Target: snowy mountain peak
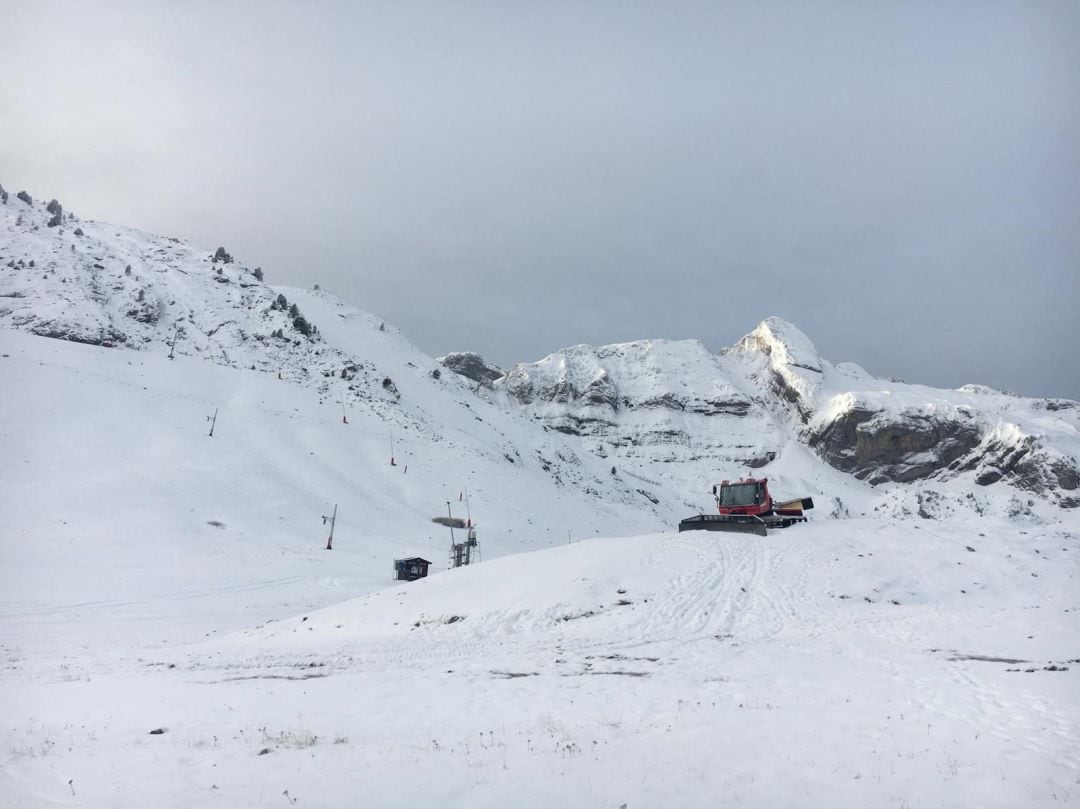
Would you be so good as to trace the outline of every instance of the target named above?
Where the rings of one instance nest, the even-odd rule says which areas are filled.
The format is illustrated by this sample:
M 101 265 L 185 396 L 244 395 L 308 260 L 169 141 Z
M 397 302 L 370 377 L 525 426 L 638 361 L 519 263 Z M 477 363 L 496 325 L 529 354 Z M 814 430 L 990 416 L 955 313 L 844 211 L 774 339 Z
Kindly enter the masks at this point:
M 778 317 L 770 317 L 760 323 L 756 329 L 739 340 L 731 351 L 732 355 L 750 364 L 750 376 L 760 381 L 778 401 L 793 408 L 800 422 L 807 423 L 814 411 L 816 398 L 822 386 L 827 367 L 811 340 L 796 326 Z
M 769 357 L 776 367 L 785 366 L 821 373 L 823 362 L 813 342 L 794 324 L 775 316 L 771 316 L 763 321 L 750 333 L 740 339 L 736 345 L 736 350 L 747 352 L 759 352 Z

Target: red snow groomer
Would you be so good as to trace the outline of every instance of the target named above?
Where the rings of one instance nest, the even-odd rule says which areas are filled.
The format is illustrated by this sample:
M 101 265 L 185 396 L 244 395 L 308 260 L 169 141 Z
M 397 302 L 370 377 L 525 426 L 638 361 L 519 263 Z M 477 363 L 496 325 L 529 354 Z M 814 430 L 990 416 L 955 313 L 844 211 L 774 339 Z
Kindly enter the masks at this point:
M 785 528 L 799 522 L 807 522 L 804 512 L 813 508 L 813 499 L 808 497 L 782 502 L 774 501 L 769 492 L 767 479 L 746 478 L 735 482 L 724 481 L 711 487 L 718 506 L 718 513 L 697 515 L 681 520 L 678 531 L 703 530 L 748 533 L 766 536 L 769 528 Z

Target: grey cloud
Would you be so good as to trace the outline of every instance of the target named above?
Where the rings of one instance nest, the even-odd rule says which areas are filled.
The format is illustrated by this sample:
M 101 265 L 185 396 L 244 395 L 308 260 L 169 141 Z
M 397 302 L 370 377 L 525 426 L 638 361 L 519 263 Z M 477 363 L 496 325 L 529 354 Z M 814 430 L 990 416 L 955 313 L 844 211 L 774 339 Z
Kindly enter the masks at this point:
M 656 336 L 699 337 L 715 348 L 732 342 L 770 313 L 795 321 L 831 359 L 858 361 L 874 373 L 949 387 L 975 381 L 1032 394 L 1080 397 L 1080 361 L 1072 348 L 1080 290 L 1080 54 L 1080 11 L 1073 3 L 823 4 L 395 4 L 26 4 L 14 10 L 0 77 L 0 117 L 11 122 L 0 150 L 1 181 L 62 202 L 77 213 L 188 238 L 265 267 L 270 282 L 322 286 L 387 318 L 433 354 L 470 348 L 505 366 L 578 342 L 600 343 Z

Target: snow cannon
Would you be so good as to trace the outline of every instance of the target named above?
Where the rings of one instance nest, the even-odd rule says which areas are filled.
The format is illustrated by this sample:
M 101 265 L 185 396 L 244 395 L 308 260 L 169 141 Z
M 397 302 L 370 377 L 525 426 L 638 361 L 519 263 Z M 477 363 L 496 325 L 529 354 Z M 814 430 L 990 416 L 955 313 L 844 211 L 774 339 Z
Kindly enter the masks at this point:
M 756 534 L 760 536 L 767 536 L 769 529 L 785 528 L 808 519 L 803 513 L 814 507 L 812 498 L 808 497 L 785 501 L 774 501 L 769 491 L 767 479 L 746 478 L 735 482 L 724 481 L 711 487 L 717 503 L 717 513 L 691 516 L 679 522 L 679 531 L 701 530 Z

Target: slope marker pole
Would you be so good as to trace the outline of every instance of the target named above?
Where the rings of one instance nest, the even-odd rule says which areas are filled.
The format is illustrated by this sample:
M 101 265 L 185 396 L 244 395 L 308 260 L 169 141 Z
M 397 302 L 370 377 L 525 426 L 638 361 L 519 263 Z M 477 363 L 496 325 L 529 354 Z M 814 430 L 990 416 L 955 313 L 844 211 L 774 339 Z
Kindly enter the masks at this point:
M 330 525 L 330 532 L 325 550 L 332 550 L 332 544 L 334 528 L 336 521 L 337 504 L 335 503 L 332 516 L 328 517 L 323 514 L 322 518 L 324 526 L 328 521 Z

